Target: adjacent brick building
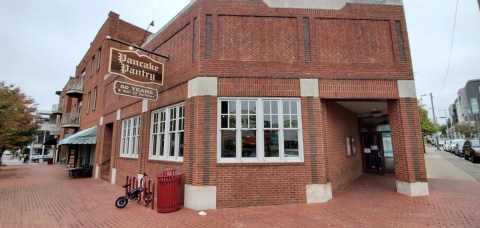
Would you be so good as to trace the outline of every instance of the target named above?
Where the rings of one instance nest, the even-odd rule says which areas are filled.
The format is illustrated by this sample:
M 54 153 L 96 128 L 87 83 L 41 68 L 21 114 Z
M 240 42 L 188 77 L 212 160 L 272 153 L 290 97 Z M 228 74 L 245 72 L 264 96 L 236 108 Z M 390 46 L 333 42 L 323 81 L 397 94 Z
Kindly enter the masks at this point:
M 93 160 L 94 176 L 120 184 L 127 174 L 160 173 L 164 168 L 172 167 L 184 173 L 184 207 L 199 209 L 297 203 L 315 203 L 328 201 L 339 190 L 365 172 L 395 174 L 398 192 L 411 196 L 428 195 L 428 189 L 422 141 L 404 11 L 401 0 L 374 1 L 370 0 L 330 0 L 305 2 L 290 0 L 198 0 L 192 2 L 163 28 L 143 42 L 144 31 L 118 19 L 118 15 L 112 13 L 77 69 L 76 78 L 80 78 L 87 68 L 82 98 L 74 98 L 68 109 L 73 111 L 82 99 L 80 129 L 99 126 Z M 163 85 L 140 83 L 108 72 L 110 47 L 128 51 L 129 44 L 142 47 L 135 51 L 164 64 Z M 118 95 L 114 90 L 117 82 L 129 83 L 158 90 L 158 99 L 150 100 Z M 102 61 L 92 75 L 89 71 L 91 62 L 95 62 L 101 52 Z M 107 35 L 122 42 L 103 39 Z M 168 56 L 168 60 L 157 54 Z

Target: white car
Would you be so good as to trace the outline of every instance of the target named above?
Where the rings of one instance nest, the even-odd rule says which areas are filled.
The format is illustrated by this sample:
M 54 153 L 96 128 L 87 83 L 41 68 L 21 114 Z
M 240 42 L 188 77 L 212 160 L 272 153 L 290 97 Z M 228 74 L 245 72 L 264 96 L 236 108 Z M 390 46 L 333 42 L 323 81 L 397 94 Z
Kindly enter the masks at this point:
M 444 147 L 444 151 L 448 151 L 447 152 L 450 150 L 451 146 L 451 140 L 447 140 L 449 141 L 445 141 Z
M 43 159 L 45 162 L 48 158 L 52 158 L 52 156 L 50 155 L 32 155 L 30 159 L 33 162 L 39 161 L 39 159 Z

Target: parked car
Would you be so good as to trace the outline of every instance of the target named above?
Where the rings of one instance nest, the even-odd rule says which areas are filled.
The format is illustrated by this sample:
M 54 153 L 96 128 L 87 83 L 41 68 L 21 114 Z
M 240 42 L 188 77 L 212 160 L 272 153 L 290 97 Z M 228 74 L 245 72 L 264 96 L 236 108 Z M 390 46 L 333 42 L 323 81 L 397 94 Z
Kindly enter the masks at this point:
M 468 140 L 464 142 L 463 149 L 465 161 L 471 159 L 472 163 L 477 163 L 475 162 L 480 161 L 480 142 L 477 138 L 477 140 Z
M 445 151 L 449 152 L 452 145 L 451 143 L 453 142 L 450 140 L 446 140 L 448 141 L 445 141 L 444 151 Z
M 438 148 L 439 148 L 443 149 L 445 146 L 445 141 L 440 139 L 438 141 Z
M 454 139 L 456 140 L 452 140 L 452 150 L 455 155 L 459 156 L 463 156 L 463 146 L 465 142 L 465 140 L 461 139 Z
M 43 159 L 45 162 L 48 158 L 52 158 L 52 156 L 50 155 L 41 155 L 35 154 L 37 155 L 32 155 L 30 158 L 31 161 L 33 162 L 37 162 L 41 159 Z

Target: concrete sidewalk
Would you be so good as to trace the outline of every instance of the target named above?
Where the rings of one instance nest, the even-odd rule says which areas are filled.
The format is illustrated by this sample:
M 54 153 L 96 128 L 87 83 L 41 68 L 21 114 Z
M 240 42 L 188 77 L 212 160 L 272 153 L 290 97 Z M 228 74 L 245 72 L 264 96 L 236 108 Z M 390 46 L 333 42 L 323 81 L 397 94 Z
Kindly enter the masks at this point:
M 431 179 L 432 178 L 452 180 L 463 180 L 476 181 L 476 179 L 454 165 L 444 158 L 440 153 L 446 153 L 438 150 L 437 151 L 435 147 L 429 146 L 427 144 L 426 148 L 425 159 L 427 171 L 427 178 Z
M 131 201 L 125 209 L 117 209 L 114 205 L 115 199 L 124 193 L 122 188 L 97 179 L 69 179 L 65 167 L 58 165 L 34 164 L 0 167 L 0 227 L 357 227 L 480 227 L 480 183 L 476 181 L 443 179 L 433 178 L 429 180 L 430 197 L 408 197 L 395 192 L 395 178 L 391 175 L 363 175 L 348 186 L 342 191 L 335 194 L 333 200 L 320 204 L 304 204 L 208 210 L 206 216 L 201 216 L 195 211 L 183 208 L 177 212 L 162 214 Z M 436 161 L 437 165 L 442 166 L 442 161 Z M 428 159 L 432 158 L 429 153 Z

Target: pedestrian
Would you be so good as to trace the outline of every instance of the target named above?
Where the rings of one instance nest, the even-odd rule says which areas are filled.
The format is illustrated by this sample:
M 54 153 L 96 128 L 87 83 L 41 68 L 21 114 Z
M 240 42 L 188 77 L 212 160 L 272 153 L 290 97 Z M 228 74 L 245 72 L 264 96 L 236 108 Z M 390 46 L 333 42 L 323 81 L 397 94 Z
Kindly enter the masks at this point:
M 26 154 L 24 159 L 24 163 L 28 164 L 29 158 L 29 154 Z

